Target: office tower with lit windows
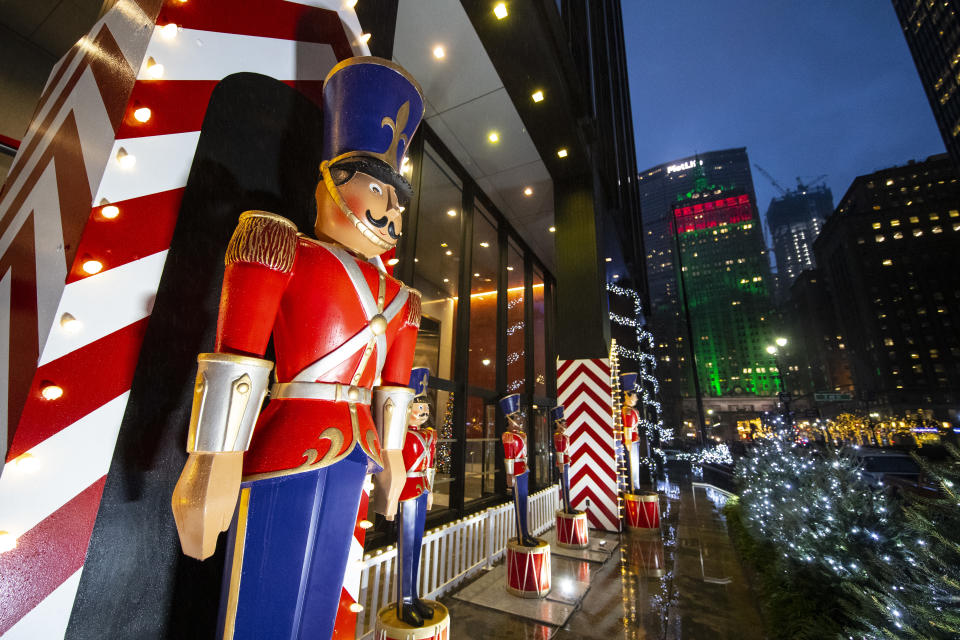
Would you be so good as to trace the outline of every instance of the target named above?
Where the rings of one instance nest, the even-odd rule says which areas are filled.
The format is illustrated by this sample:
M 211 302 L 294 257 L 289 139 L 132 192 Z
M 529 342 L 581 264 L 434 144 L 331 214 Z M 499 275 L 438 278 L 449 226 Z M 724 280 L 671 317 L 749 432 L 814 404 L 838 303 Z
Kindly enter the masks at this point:
M 960 65 L 960 0 L 940 0 L 936 2 L 921 0 L 893 0 L 893 5 L 914 60 L 923 86 L 948 153 L 956 166 L 960 167 Z
M 932 410 L 940 419 L 955 419 L 960 401 L 960 173 L 945 153 L 918 162 L 883 170 L 856 178 L 823 228 L 814 246 L 816 259 L 832 293 L 833 305 L 849 358 L 857 397 L 872 411 L 900 413 L 921 409 Z
M 689 323 L 688 337 L 692 342 L 697 376 L 702 397 L 717 397 L 747 395 L 770 396 L 778 391 L 775 366 L 765 349 L 771 342 L 770 268 L 761 226 L 752 194 L 740 189 L 711 184 L 706 178 L 702 167 L 696 167 L 695 188 L 679 198 L 673 207 L 674 248 L 678 266 L 680 295 Z
M 785 299 L 789 294 L 790 287 L 802 271 L 815 268 L 812 245 L 824 223 L 833 210 L 833 195 L 828 187 L 798 184 L 798 188 L 786 191 L 781 196 L 772 199 L 767 210 L 766 220 L 772 239 L 777 268 L 777 290 L 779 299 Z
M 729 190 L 738 189 L 754 203 L 755 197 L 749 160 L 745 147 L 701 153 L 666 162 L 641 172 L 638 178 L 640 190 L 644 243 L 650 300 L 649 327 L 656 339 L 665 410 L 677 412 L 673 419 L 679 420 L 680 398 L 694 396 L 694 387 L 684 311 L 680 294 L 675 254 L 676 244 L 673 229 L 674 209 L 679 200 L 694 192 L 698 172 L 693 171 L 699 166 L 709 181 Z

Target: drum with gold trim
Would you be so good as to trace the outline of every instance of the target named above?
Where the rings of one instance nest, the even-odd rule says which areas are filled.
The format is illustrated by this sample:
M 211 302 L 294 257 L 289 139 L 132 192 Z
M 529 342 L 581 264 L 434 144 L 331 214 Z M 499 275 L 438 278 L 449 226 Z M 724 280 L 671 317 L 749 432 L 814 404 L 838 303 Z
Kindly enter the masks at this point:
M 651 492 L 635 494 L 628 493 L 624 495 L 627 527 L 630 531 L 654 534 L 660 534 L 660 513 L 659 494 Z
M 568 513 L 562 510 L 556 510 L 557 544 L 562 547 L 574 549 L 585 549 L 588 545 L 588 525 L 586 515 L 584 512 L 574 514 Z
M 433 608 L 434 614 L 433 618 L 425 621 L 423 627 L 413 627 L 398 619 L 396 602 L 379 609 L 377 616 L 374 640 L 449 640 L 449 614 L 447 608 L 441 603 L 430 600 L 422 600 Z
M 547 595 L 551 588 L 551 575 L 550 544 L 540 539 L 536 547 L 524 547 L 512 539 L 508 542 L 506 555 L 507 559 L 507 580 L 506 589 L 510 594 L 525 598 L 538 598 Z

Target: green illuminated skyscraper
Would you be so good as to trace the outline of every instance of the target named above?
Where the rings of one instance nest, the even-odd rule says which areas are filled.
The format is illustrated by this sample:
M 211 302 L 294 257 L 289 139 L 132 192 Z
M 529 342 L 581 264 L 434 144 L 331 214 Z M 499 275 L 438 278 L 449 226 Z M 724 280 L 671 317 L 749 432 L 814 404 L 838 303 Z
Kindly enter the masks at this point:
M 772 283 L 769 262 L 756 206 L 747 190 L 740 188 L 726 188 L 710 184 L 699 164 L 694 189 L 678 197 L 673 209 L 674 251 L 677 256 L 682 302 L 686 308 L 689 336 L 693 349 L 701 394 L 706 397 L 741 395 L 772 396 L 779 390 L 775 362 L 765 349 L 772 337 L 772 312 L 769 291 Z

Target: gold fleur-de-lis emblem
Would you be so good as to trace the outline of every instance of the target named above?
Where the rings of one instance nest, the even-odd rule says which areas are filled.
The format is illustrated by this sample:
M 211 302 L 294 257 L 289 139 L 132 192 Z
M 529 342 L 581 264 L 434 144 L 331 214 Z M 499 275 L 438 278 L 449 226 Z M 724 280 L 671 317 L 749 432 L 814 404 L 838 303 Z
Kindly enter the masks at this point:
M 408 136 L 403 132 L 409 119 L 410 104 L 407 100 L 401 106 L 397 114 L 395 119 L 385 116 L 381 122 L 381 127 L 390 127 L 392 134 L 392 140 L 388 149 L 382 154 L 377 154 L 396 169 L 398 144 L 402 141 L 406 147 L 408 140 Z

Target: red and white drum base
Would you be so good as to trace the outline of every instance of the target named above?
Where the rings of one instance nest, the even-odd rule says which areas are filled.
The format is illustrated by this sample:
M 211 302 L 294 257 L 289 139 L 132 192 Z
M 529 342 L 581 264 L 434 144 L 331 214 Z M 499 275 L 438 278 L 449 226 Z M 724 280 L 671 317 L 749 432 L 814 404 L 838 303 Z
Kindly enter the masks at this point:
M 413 627 L 398 619 L 396 603 L 392 603 L 378 610 L 374 639 L 379 640 L 449 640 L 449 614 L 447 608 L 439 602 L 428 600 L 423 600 L 424 603 L 430 605 L 435 613 L 432 619 L 426 620 L 422 627 Z
M 660 512 L 659 493 L 648 493 L 634 494 L 628 493 L 624 495 L 627 529 L 634 532 L 660 535 Z
M 538 598 L 546 596 L 551 588 L 551 575 L 550 544 L 540 539 L 536 547 L 524 547 L 512 539 L 508 542 L 506 554 L 507 578 L 506 591 L 515 596 L 526 598 Z
M 584 549 L 588 547 L 588 524 L 585 512 L 573 514 L 560 510 L 556 510 L 556 530 L 557 544 L 562 547 L 574 549 Z

